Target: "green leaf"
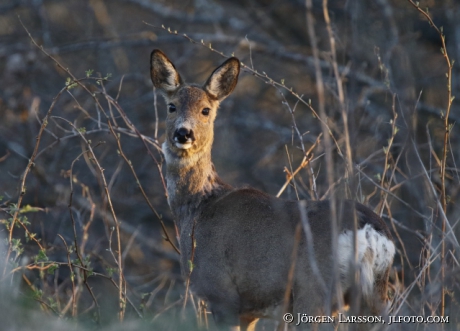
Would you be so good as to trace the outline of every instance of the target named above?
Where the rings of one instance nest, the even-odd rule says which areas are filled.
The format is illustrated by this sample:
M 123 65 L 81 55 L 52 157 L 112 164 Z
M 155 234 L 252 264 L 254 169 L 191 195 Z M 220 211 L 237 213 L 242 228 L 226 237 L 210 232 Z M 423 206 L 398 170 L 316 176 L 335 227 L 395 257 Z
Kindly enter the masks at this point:
M 113 268 L 107 268 L 108 276 L 111 277 L 112 277 L 114 273 L 115 273 L 117 269 Z
M 12 238 L 11 243 L 12 251 L 16 252 L 18 256 L 22 254 L 24 250 L 21 243 L 20 239 L 16 238 Z
M 33 291 L 33 295 L 34 299 L 41 299 L 43 295 L 43 291 L 39 289 L 37 289 Z
M 35 238 L 37 234 L 35 233 L 26 232 L 26 242 L 30 242 L 29 241 L 34 239 Z
M 29 205 L 27 205 L 25 206 L 20 209 L 20 213 L 23 214 L 23 213 L 36 212 L 43 211 L 43 209 L 38 207 L 33 207 Z
M 57 308 L 57 303 L 52 297 L 48 297 L 49 306 L 53 309 Z
M 193 270 L 194 268 L 194 265 L 192 261 L 190 260 L 188 260 L 188 265 L 190 270 L 190 274 Z
M 34 259 L 36 262 L 47 262 L 48 260 L 48 258 L 44 249 L 41 249 L 37 255 Z
M 50 274 L 54 274 L 54 272 L 60 267 L 56 264 L 52 264 L 47 270 L 47 273 Z

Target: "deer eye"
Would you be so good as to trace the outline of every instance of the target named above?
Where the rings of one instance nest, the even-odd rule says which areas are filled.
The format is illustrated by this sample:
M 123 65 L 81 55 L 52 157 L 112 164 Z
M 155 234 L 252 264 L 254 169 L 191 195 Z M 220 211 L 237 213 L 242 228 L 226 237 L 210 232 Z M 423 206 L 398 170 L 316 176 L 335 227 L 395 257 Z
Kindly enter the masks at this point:
M 208 116 L 210 111 L 210 109 L 209 108 L 205 108 L 202 110 L 202 114 L 206 116 Z
M 169 105 L 168 103 L 168 109 L 171 114 L 173 112 L 176 111 L 176 106 L 174 104 L 170 103 Z

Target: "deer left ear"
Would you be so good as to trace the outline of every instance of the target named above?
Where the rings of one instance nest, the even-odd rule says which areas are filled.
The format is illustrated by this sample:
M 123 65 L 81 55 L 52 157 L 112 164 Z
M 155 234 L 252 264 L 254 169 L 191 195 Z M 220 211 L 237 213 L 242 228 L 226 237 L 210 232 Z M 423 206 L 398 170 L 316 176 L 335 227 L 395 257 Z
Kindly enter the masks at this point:
M 208 92 L 210 96 L 217 100 L 221 101 L 227 97 L 234 89 L 237 83 L 240 69 L 240 62 L 237 58 L 233 57 L 227 60 L 212 73 L 205 84 L 203 89 Z

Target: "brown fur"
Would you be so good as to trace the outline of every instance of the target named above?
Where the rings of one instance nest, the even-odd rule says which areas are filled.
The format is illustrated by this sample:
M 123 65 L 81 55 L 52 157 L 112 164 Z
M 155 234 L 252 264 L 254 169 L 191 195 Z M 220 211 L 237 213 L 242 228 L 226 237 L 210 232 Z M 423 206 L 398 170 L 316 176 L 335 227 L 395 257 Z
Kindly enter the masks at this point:
M 166 121 L 166 137 L 163 148 L 166 160 L 166 176 L 168 188 L 168 200 L 179 230 L 182 272 L 184 277 L 190 280 L 191 289 L 208 303 L 218 326 L 233 330 L 254 330 L 257 318 L 271 315 L 272 308 L 283 305 L 294 242 L 294 231 L 301 220 L 298 201 L 289 201 L 276 198 L 252 188 L 233 188 L 218 177 L 211 160 L 211 149 L 213 140 L 214 122 L 219 104 L 236 86 L 239 70 L 239 61 L 232 57 L 215 70 L 203 86 L 185 84 L 173 65 L 161 51 L 153 50 L 151 57 L 151 74 L 153 83 L 162 93 L 168 105 L 173 104 L 175 110 L 168 113 Z M 328 294 L 323 289 L 310 263 L 305 236 L 297 245 L 298 250 L 291 295 L 294 313 L 320 314 L 330 310 L 325 305 Z M 329 201 L 307 201 L 307 216 L 312 232 L 314 251 L 322 281 L 331 289 L 333 282 L 333 266 L 331 244 Z M 337 206 L 341 216 L 339 232 L 353 229 L 353 218 L 357 215 L 360 229 L 369 224 L 382 236 L 391 240 L 390 232 L 384 222 L 366 206 L 350 201 L 340 201 Z M 375 289 L 376 297 L 372 306 L 381 307 L 387 300 L 386 289 L 389 268 L 382 274 L 376 275 Z M 180 127 L 193 131 L 194 139 L 190 148 L 185 149 L 175 140 Z M 209 109 L 209 114 L 204 116 L 203 109 Z

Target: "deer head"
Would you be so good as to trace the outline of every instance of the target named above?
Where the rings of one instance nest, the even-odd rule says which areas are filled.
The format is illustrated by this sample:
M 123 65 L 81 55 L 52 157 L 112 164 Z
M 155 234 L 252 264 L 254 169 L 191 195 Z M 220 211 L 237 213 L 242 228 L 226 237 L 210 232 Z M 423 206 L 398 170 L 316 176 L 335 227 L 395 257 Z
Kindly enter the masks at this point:
M 203 153 L 210 153 L 213 139 L 214 122 L 220 102 L 226 98 L 234 89 L 237 83 L 240 66 L 239 60 L 234 57 L 230 58 L 215 70 L 202 86 L 185 83 L 173 64 L 162 51 L 156 49 L 151 54 L 151 78 L 154 85 L 162 94 L 166 102 L 168 112 L 166 122 L 166 138 L 163 148 L 168 155 L 184 158 Z

